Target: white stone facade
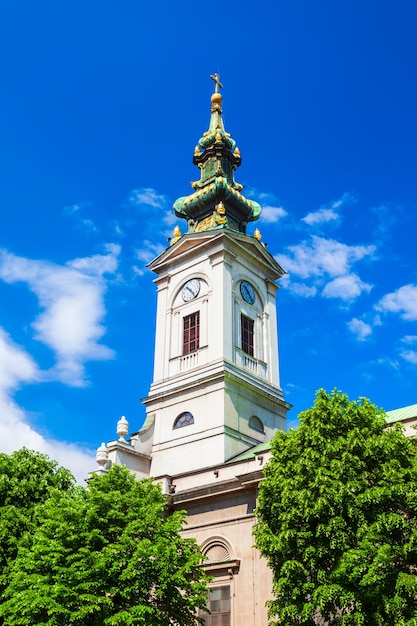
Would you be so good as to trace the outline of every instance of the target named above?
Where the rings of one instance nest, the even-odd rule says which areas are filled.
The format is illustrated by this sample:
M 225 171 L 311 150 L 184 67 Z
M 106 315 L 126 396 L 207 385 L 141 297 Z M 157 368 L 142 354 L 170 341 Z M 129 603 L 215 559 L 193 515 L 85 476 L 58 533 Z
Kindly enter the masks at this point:
M 118 420 L 119 439 L 107 444 L 107 452 L 100 446 L 100 473 L 111 463 L 123 464 L 133 471 L 138 478 L 152 476 L 160 481 L 173 509 L 187 509 L 188 521 L 184 534 L 197 539 L 208 559 L 206 567 L 214 577 L 213 589 L 229 595 L 230 613 L 225 619 L 231 625 L 266 626 L 268 621 L 265 604 L 271 593 L 271 573 L 253 546 L 252 532 L 258 485 L 269 454 L 269 442 L 276 430 L 285 428 L 285 419 L 289 406 L 284 400 L 279 381 L 276 302 L 277 280 L 284 272 L 258 240 L 243 234 L 219 230 L 185 235 L 149 265 L 157 275 L 156 282 L 158 294 L 154 376 L 148 397 L 144 400 L 147 416 L 142 429 L 125 440 L 126 420 Z M 183 355 L 184 317 L 199 311 L 199 348 Z M 241 315 L 253 319 L 253 355 L 242 350 Z M 253 287 L 254 302 L 245 300 L 240 286 L 243 280 Z M 183 288 L 191 279 L 198 294 L 183 298 Z M 176 419 L 185 413 L 189 422 L 175 429 Z
M 222 230 L 186 235 L 149 265 L 157 274 L 158 295 L 154 377 L 148 397 L 144 400 L 148 415 L 155 415 L 152 454 L 152 474 L 156 476 L 195 470 L 225 462 L 257 444 L 270 439 L 276 430 L 284 428 L 287 408 L 279 383 L 275 279 L 280 277 L 283 271 L 257 240 L 247 236 Z M 183 355 L 182 344 L 184 317 L 199 313 L 200 341 L 198 350 Z M 254 353 L 251 357 L 241 349 L 241 314 L 254 320 Z M 184 302 L 182 290 L 189 280 L 197 280 L 199 284 L 198 296 Z M 184 410 L 192 414 L 195 422 L 186 428 L 173 429 L 174 421 Z M 254 286 L 255 300 L 251 305 L 243 299 L 239 287 L 243 280 Z M 264 424 L 264 432 L 255 431 L 248 424 L 253 415 Z

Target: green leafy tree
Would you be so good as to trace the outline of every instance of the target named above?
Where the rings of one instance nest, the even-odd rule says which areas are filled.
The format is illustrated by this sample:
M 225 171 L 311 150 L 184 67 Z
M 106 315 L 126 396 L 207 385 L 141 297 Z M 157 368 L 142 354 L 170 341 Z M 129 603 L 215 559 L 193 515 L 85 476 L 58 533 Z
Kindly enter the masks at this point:
M 17 555 L 17 548 L 20 539 L 25 532 L 34 530 L 34 512 L 36 505 L 45 501 L 55 489 L 62 491 L 70 490 L 74 484 L 74 479 L 71 473 L 43 454 L 23 448 L 9 455 L 0 453 L 0 602 L 9 573 L 9 569 Z
M 278 433 L 272 444 L 272 458 L 265 468 L 265 480 L 261 483 L 255 533 L 256 545 L 268 561 L 273 573 L 273 599 L 269 604 L 269 615 L 274 624 L 296 625 L 333 624 L 377 626 L 417 626 L 417 474 L 414 442 L 403 435 L 401 428 L 387 428 L 383 413 L 368 400 L 350 401 L 346 395 L 335 391 L 330 395 L 320 389 L 313 407 L 300 414 L 300 427 L 287 433 Z
M 204 607 L 207 595 L 206 577 L 201 564 L 202 556 L 195 541 L 181 537 L 180 532 L 185 522 L 185 512 L 167 512 L 167 501 L 159 486 L 150 480 L 137 481 L 127 469 L 115 465 L 106 475 L 94 477 L 86 487 L 78 487 L 73 494 L 55 494 L 43 505 L 37 508 L 37 527 L 33 535 L 26 535 L 11 571 L 10 582 L 5 592 L 6 600 L 0 608 L 6 626 L 43 625 L 47 626 L 196 625 L 196 607 Z

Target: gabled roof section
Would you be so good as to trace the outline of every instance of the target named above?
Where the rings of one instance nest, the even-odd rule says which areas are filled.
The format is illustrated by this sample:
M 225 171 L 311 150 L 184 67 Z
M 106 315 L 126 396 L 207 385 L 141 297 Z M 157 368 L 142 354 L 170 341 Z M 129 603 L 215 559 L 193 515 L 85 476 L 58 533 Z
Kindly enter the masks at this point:
M 386 412 L 386 419 L 387 423 L 391 423 L 400 422 L 413 418 L 417 418 L 417 404 L 413 404 L 405 407 L 389 411 Z
M 284 269 L 279 265 L 275 259 L 267 250 L 264 244 L 260 242 L 257 237 L 224 230 L 219 230 L 196 233 L 188 233 L 178 238 L 175 244 L 168 248 L 148 264 L 149 268 L 158 274 L 175 259 L 177 261 L 182 257 L 185 259 L 191 252 L 194 256 L 197 251 L 201 251 L 207 248 L 207 253 L 212 254 L 216 252 L 216 242 L 218 245 L 219 249 L 226 244 L 230 252 L 240 256 L 245 255 L 254 255 L 267 267 L 272 279 L 278 279 L 286 273 Z

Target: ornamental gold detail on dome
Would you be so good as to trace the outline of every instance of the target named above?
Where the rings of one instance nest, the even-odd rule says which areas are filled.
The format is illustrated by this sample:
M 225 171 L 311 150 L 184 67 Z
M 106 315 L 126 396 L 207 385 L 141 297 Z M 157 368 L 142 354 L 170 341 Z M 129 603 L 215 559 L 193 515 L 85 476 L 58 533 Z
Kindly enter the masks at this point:
M 200 180 L 191 183 L 194 193 L 177 199 L 173 206 L 176 216 L 188 220 L 188 232 L 198 232 L 215 229 L 224 228 L 244 233 L 248 222 L 257 220 L 261 212 L 261 207 L 257 202 L 248 199 L 241 193 L 243 186 L 234 180 L 234 172 L 241 163 L 241 157 L 239 149 L 229 133 L 225 131 L 222 115 L 222 96 L 219 90 L 223 86 L 217 73 L 211 76 L 215 84 L 215 90 L 211 97 L 211 114 L 209 128 L 201 137 L 194 150 L 193 163 L 200 169 Z

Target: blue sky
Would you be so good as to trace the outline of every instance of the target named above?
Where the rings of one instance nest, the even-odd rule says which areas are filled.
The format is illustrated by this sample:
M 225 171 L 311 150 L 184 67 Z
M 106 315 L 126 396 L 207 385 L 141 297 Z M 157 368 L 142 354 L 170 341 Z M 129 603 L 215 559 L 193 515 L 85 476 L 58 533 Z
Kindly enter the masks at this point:
M 81 476 L 94 467 L 93 455 L 100 442 L 114 438 L 116 421 L 125 414 L 133 431 L 139 427 L 145 415 L 140 400 L 147 394 L 152 377 L 156 292 L 145 263 L 163 250 L 176 222 L 171 207 L 176 198 L 191 192 L 189 182 L 199 176 L 191 161 L 195 144 L 208 125 L 213 72 L 221 72 L 225 123 L 242 152 L 243 162 L 235 177 L 265 209 L 257 225 L 269 250 L 288 272 L 278 296 L 281 380 L 286 398 L 293 406 L 289 421 L 294 424 L 300 411 L 312 405 L 316 388 L 341 389 L 354 398 L 365 395 L 388 410 L 417 402 L 417 276 L 415 243 L 417 228 L 417 45 L 416 41 L 417 5 L 414 0 L 342 0 L 230 1 L 219 6 L 181 0 L 144 3 L 137 0 L 5 1 L 0 8 L 0 55 L 2 92 L 0 106 L 0 450 L 7 452 L 24 445 L 45 451 Z

